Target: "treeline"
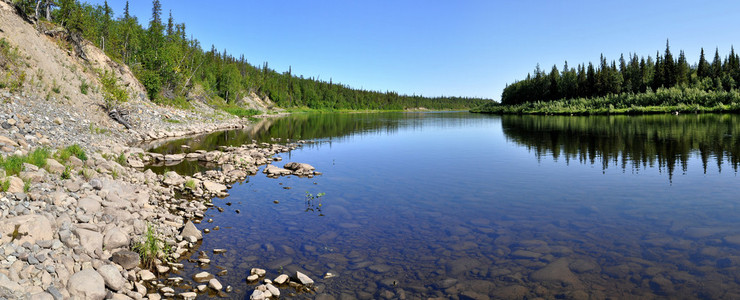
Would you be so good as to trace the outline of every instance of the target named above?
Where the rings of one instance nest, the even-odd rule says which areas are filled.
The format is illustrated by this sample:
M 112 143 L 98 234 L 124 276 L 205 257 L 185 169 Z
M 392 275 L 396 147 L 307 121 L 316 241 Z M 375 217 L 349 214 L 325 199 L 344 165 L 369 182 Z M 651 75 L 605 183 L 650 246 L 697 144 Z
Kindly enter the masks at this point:
M 703 91 L 733 91 L 740 81 L 740 58 L 731 47 L 729 55 L 723 59 L 716 49 L 712 62 L 707 61 L 702 47 L 698 65 L 689 65 L 682 49 L 676 59 L 671 52 L 667 41 L 666 48 L 662 56 L 659 51 L 655 57 L 638 57 L 636 53 L 625 58 L 622 54 L 618 62 L 613 60 L 609 62 L 602 54 L 597 67 L 591 61 L 587 65 L 581 64 L 574 68 L 569 67 L 567 61 L 560 72 L 555 64 L 548 74 L 537 66 L 533 74 L 528 74 L 527 78 L 507 86 L 502 92 L 501 104 L 520 104 L 530 102 L 602 97 L 610 95 L 647 93 L 662 88 L 676 87 L 697 89 Z
M 304 107 L 314 109 L 376 109 L 391 110 L 421 107 L 432 109 L 463 109 L 477 106 L 488 101 L 481 99 L 458 97 L 428 97 L 399 95 L 394 92 L 384 92 L 355 89 L 345 85 L 292 75 L 292 70 L 281 73 L 269 68 L 267 63 L 257 66 L 251 64 L 241 55 L 238 59 L 225 50 L 219 51 L 213 45 L 206 51 L 197 39 L 188 37 L 185 23 L 176 23 L 170 11 L 165 21 L 159 0 L 152 0 L 152 13 L 146 29 L 141 25 L 136 17 L 130 14 L 128 1 L 121 16 L 115 17 L 113 10 L 106 1 L 103 5 L 93 5 L 75 0 L 20 0 L 15 3 L 30 16 L 54 22 L 94 43 L 113 59 L 128 65 L 145 88 L 150 99 L 159 102 L 184 102 L 187 95 L 195 86 L 201 86 L 209 98 L 218 100 L 225 105 L 235 105 L 245 96 L 254 93 L 261 97 L 268 97 L 280 107 Z

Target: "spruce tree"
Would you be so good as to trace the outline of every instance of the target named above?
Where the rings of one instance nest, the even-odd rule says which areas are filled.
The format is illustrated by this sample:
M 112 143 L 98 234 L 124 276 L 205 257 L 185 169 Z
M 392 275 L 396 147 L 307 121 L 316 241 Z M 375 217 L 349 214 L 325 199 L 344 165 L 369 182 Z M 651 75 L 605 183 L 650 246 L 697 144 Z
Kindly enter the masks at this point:
M 700 57 L 697 68 L 697 75 L 699 78 L 703 78 L 709 76 L 710 74 L 710 67 L 705 57 L 704 50 L 702 46 L 701 50 Z
M 715 78 L 720 78 L 722 74 L 722 61 L 718 51 L 718 48 L 716 48 L 715 55 L 711 66 L 712 70 L 712 77 Z

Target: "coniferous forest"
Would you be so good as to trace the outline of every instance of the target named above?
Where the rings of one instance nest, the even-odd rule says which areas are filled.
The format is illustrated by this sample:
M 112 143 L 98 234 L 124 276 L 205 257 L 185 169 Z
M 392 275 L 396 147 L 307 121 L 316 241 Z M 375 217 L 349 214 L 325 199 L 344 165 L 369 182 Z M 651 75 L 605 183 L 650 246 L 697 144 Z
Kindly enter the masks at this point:
M 625 56 L 621 55 L 618 61 L 609 61 L 602 54 L 596 66 L 591 62 L 571 67 L 566 61 L 561 71 L 554 65 L 548 73 L 537 66 L 533 74 L 529 74 L 525 79 L 506 86 L 501 97 L 501 103 L 488 104 L 475 111 L 482 112 L 509 113 L 637 113 L 683 111 L 736 111 L 740 109 L 738 87 L 740 80 L 740 56 L 731 48 L 729 55 L 723 59 L 716 48 L 710 62 L 702 48 L 698 63 L 690 66 L 683 50 L 675 57 L 667 41 L 664 53 L 657 52 L 655 57 L 640 57 L 636 54 Z
M 187 106 L 186 95 L 197 87 L 202 88 L 208 99 L 216 99 L 225 105 L 235 105 L 244 97 L 251 93 L 271 99 L 277 106 L 285 108 L 304 108 L 324 110 L 346 109 L 351 110 L 365 109 L 394 110 L 413 108 L 442 109 L 465 109 L 478 106 L 489 101 L 482 99 L 458 97 L 431 97 L 400 95 L 395 92 L 383 92 L 358 89 L 337 83 L 294 75 L 290 69 L 281 73 L 270 68 L 266 62 L 258 66 L 249 63 L 242 54 L 237 58 L 225 49 L 219 51 L 214 45 L 204 49 L 197 39 L 189 36 L 185 23 L 177 23 L 171 13 L 165 15 L 159 0 L 152 0 L 152 13 L 146 28 L 140 24 L 138 17 L 130 14 L 128 1 L 121 15 L 117 16 L 107 2 L 102 5 L 92 5 L 76 0 L 17 0 L 16 5 L 28 15 L 35 15 L 39 19 L 61 25 L 73 34 L 78 34 L 95 44 L 114 60 L 128 65 L 147 91 L 149 98 L 158 103 Z

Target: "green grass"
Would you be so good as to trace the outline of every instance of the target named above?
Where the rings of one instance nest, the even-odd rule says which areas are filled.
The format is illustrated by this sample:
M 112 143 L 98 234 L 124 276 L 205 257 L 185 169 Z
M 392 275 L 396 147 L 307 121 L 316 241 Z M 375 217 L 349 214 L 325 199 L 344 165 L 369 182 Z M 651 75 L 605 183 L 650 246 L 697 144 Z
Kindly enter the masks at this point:
M 49 149 L 45 148 L 41 147 L 43 148 L 37 148 L 32 152 L 28 155 L 26 163 L 27 162 L 37 166 L 41 168 L 42 168 L 46 166 L 46 159 L 47 159 L 52 156 L 51 155 Z
M 151 224 L 147 224 L 147 229 L 141 241 L 135 243 L 132 249 L 140 255 L 142 263 L 146 268 L 151 269 L 154 267 L 154 263 L 157 258 L 166 258 L 171 250 L 169 246 L 155 234 L 154 228 Z
M 177 124 L 183 123 L 181 121 L 176 119 L 166 118 L 162 120 L 168 123 Z
M 7 191 L 9 189 L 10 185 L 10 180 L 8 179 L 3 180 L 5 181 L 0 182 L 0 190 L 5 191 Z
M 171 98 L 171 99 L 163 97 L 159 97 L 154 101 L 158 104 L 186 110 L 192 109 L 193 108 L 189 101 L 186 98 L 181 96 L 176 96 L 178 97 Z
M 41 168 L 45 167 L 46 163 L 46 159 L 50 157 L 50 153 L 48 149 L 44 148 L 37 148 L 32 152 L 25 156 L 12 155 L 4 158 L 0 156 L 0 168 L 4 169 L 8 176 L 12 175 L 16 175 L 20 173 L 24 169 L 23 164 L 28 163 L 35 165 Z
M 83 161 L 87 160 L 87 156 L 84 150 L 80 145 L 76 144 L 58 150 L 55 156 L 62 162 L 66 162 L 69 158 L 69 157 L 74 156 Z
M 80 85 L 80 92 L 85 95 L 87 95 L 89 90 L 89 84 L 84 80 L 83 79 Z
M 191 190 L 195 190 L 196 188 L 195 180 L 193 179 L 188 179 L 185 183 L 185 187 L 190 189 Z

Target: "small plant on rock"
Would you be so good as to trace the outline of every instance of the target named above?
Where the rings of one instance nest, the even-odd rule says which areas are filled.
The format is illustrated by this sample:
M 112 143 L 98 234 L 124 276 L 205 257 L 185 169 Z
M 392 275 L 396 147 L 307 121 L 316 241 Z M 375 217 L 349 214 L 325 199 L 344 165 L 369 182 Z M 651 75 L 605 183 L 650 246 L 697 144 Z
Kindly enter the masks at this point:
M 50 151 L 46 148 L 36 148 L 35 150 L 28 155 L 27 162 L 42 168 L 46 166 L 46 159 L 48 159 L 51 155 L 50 156 Z
M 125 154 L 124 153 L 120 153 L 116 158 L 116 162 L 120 165 L 122 166 L 126 166 L 127 164 L 127 158 Z
M 191 190 L 195 190 L 196 188 L 195 180 L 193 179 L 188 179 L 185 183 L 185 187 Z
M 10 185 L 10 180 L 8 179 L 6 179 L 0 183 L 0 190 L 5 191 L 7 191 L 9 189 Z

